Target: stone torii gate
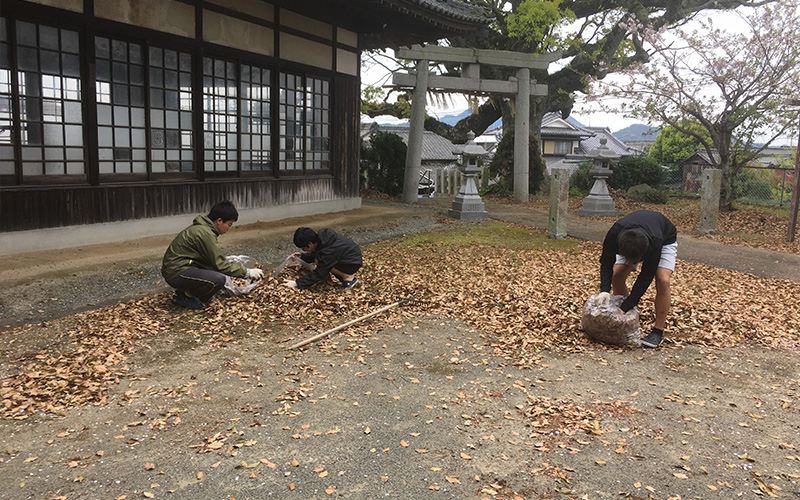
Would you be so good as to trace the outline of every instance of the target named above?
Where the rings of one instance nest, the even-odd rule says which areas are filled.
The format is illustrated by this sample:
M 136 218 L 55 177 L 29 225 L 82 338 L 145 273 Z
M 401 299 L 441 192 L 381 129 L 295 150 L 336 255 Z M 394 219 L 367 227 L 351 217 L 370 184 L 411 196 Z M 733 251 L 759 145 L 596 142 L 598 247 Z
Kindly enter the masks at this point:
M 513 182 L 515 199 L 521 202 L 528 201 L 529 167 L 529 156 L 530 96 L 547 96 L 547 86 L 530 79 L 530 69 L 546 69 L 550 63 L 560 58 L 560 52 L 544 55 L 534 55 L 507 51 L 415 45 L 409 48 L 401 48 L 395 51 L 398 58 L 416 61 L 416 72 L 398 72 L 393 75 L 393 84 L 402 88 L 413 88 L 410 124 L 403 193 L 403 202 L 411 204 L 417 199 L 419 168 L 421 161 L 421 150 L 424 125 L 426 93 L 430 89 L 478 94 L 498 94 L 506 96 L 516 96 L 515 109 L 515 130 L 527 133 L 515 133 Z M 517 68 L 516 77 L 510 77 L 508 81 L 484 79 L 480 78 L 480 64 Z M 462 67 L 461 76 L 442 76 L 429 74 L 428 67 L 431 61 L 438 63 L 460 63 Z

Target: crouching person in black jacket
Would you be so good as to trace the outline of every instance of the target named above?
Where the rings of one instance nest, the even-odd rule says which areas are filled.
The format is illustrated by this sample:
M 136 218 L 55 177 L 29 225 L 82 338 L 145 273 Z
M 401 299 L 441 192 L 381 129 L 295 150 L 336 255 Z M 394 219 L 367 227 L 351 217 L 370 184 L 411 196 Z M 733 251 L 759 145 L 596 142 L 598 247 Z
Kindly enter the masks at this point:
M 292 254 L 295 258 L 299 258 L 306 262 L 312 263 L 316 261 L 317 267 L 314 271 L 296 280 L 287 280 L 283 284 L 292 288 L 306 289 L 318 282 L 327 279 L 331 273 L 341 282 L 343 288 L 349 288 L 355 285 L 358 281 L 355 274 L 363 265 L 361 249 L 353 240 L 338 234 L 331 229 L 323 228 L 318 233 L 307 227 L 299 227 L 294 234 L 294 244 L 303 251 Z

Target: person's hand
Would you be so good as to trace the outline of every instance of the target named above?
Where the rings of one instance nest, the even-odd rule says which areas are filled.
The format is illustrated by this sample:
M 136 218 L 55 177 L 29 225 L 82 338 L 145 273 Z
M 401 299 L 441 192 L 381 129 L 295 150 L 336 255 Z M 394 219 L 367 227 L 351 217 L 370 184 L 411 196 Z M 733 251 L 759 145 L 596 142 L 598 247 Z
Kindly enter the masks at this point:
M 247 277 L 252 280 L 259 280 L 263 278 L 264 274 L 263 270 L 262 270 L 258 268 L 247 269 Z
M 293 252 L 289 257 L 293 260 L 295 261 L 301 258 L 301 253 L 299 252 Z
M 287 280 L 282 284 L 285 286 L 296 289 L 297 288 L 297 284 L 295 280 Z
M 606 292 L 601 292 L 597 297 L 596 301 L 598 305 L 608 306 L 609 305 L 611 301 L 611 297 L 610 293 Z

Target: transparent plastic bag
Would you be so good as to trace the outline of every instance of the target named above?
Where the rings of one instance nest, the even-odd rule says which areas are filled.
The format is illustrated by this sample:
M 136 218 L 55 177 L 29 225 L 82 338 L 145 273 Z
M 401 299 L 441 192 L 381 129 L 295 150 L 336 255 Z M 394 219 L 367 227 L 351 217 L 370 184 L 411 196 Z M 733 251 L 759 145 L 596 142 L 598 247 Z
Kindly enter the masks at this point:
M 634 308 L 623 314 L 619 308 L 625 297 L 618 295 L 611 295 L 609 304 L 603 304 L 598 301 L 599 294 L 589 296 L 583 308 L 580 327 L 589 339 L 608 344 L 637 346 L 641 345 L 641 334 L 638 309 Z
M 223 288 L 216 295 L 220 297 L 232 297 L 245 295 L 251 292 L 262 280 L 251 281 L 247 278 L 235 278 L 239 281 L 245 281 L 249 284 L 243 285 L 238 285 L 234 284 L 233 278 L 226 275 L 226 282 Z M 256 259 L 246 255 L 234 255 L 225 257 L 227 261 L 239 264 L 249 269 L 256 267 L 257 263 Z
M 312 264 L 304 261 L 300 258 L 296 258 L 292 255 L 287 256 L 285 260 L 273 271 L 273 277 L 277 277 L 284 269 L 285 267 L 293 265 L 300 265 L 304 269 L 312 273 L 317 267 Z

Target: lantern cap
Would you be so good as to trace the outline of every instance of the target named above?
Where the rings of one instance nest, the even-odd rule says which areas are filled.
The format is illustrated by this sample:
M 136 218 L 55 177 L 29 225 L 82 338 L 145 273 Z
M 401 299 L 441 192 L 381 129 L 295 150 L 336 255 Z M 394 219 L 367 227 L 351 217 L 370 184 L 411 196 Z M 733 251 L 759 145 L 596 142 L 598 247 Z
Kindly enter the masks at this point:
M 469 131 L 467 135 L 467 141 L 462 148 L 460 148 L 453 153 L 458 154 L 465 156 L 485 156 L 487 153 L 486 149 L 479 145 L 475 143 L 475 135 L 473 131 Z
M 621 155 L 615 152 L 606 146 L 607 142 L 607 138 L 604 137 L 600 139 L 600 145 L 596 148 L 586 153 L 585 157 L 590 158 L 594 160 L 615 160 L 621 158 Z

